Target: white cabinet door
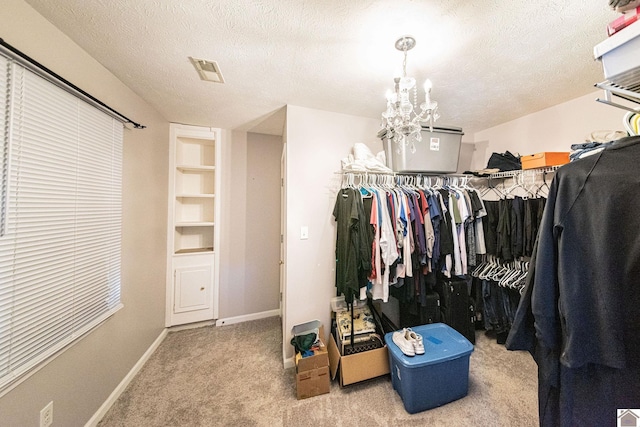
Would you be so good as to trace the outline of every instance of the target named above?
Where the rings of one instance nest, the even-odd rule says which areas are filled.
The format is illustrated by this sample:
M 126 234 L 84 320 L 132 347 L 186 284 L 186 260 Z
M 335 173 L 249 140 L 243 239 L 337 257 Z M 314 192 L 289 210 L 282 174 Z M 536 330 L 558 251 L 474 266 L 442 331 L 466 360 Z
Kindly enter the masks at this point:
M 213 282 L 212 269 L 211 265 L 203 265 L 199 266 L 179 268 L 175 269 L 174 304 L 174 313 L 181 313 L 202 310 L 208 310 L 211 306 L 212 301 L 211 294 Z
M 172 326 L 204 321 L 214 320 L 214 306 L 215 300 L 214 295 L 215 271 L 214 254 L 200 253 L 174 256 L 172 260 L 173 272 L 171 279 L 171 291 L 166 295 L 169 299 L 166 304 L 169 309 L 167 326 Z

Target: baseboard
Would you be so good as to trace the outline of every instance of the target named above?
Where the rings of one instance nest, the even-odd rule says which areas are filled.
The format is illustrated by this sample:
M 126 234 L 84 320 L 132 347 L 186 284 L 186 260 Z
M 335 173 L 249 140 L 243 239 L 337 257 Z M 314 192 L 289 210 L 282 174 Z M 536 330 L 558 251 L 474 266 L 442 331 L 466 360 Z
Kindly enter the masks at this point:
M 137 362 L 118 385 L 107 399 L 85 425 L 85 427 L 95 427 L 123 392 L 135 376 L 141 369 L 168 334 L 168 329 L 165 328 Z
M 295 362 L 294 357 L 290 357 L 283 360 L 283 365 L 285 370 L 287 369 L 294 368 L 295 366 Z
M 173 332 L 185 330 L 189 329 L 193 329 L 210 326 L 215 326 L 215 320 L 207 320 L 209 321 L 205 321 L 173 326 L 167 328 L 169 332 Z
M 276 309 L 247 315 L 233 317 L 220 319 L 216 320 L 216 326 L 223 326 L 238 323 L 254 320 L 257 320 L 275 316 L 280 316 L 280 309 Z

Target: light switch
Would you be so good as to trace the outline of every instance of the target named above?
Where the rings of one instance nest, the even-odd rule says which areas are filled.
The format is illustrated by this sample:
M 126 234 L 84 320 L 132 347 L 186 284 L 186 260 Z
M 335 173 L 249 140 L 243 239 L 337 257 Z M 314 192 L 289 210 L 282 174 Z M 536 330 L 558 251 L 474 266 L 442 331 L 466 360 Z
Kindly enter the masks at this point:
M 305 240 L 308 239 L 308 226 L 303 226 L 301 227 L 300 238 L 301 240 Z

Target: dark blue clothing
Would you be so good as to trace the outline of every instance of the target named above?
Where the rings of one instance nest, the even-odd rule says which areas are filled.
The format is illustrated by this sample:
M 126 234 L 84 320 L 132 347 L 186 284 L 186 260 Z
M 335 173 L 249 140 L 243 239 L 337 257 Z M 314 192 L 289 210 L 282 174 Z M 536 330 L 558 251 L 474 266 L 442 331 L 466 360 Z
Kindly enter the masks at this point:
M 566 165 L 559 169 L 551 185 L 526 285 L 507 344 L 510 350 L 528 350 L 534 355 L 539 368 L 540 423 L 544 426 L 603 425 L 616 425 L 616 408 L 640 408 L 640 256 L 640 175 L 637 168 L 640 163 L 640 137 L 628 137 L 613 143 L 602 152 Z
M 436 271 L 440 258 L 440 225 L 442 216 L 441 213 L 441 208 L 437 197 L 435 193 L 430 195 L 428 200 L 429 210 L 431 220 L 434 231 L 434 244 L 432 252 L 432 271 Z

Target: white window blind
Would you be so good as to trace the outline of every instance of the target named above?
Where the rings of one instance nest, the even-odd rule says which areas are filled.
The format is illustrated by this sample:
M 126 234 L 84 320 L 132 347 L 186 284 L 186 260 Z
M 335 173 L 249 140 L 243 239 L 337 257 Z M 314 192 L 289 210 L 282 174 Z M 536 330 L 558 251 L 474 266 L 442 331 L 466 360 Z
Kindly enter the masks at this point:
M 7 105 L 8 97 L 7 83 L 9 79 L 9 62 L 4 56 L 0 55 L 0 238 L 4 234 L 5 228 L 7 189 L 8 145 L 8 117 L 7 115 L 9 110 Z
M 0 120 L 3 137 L 4 180 L 2 188 L 4 233 L 0 236 L 0 391 L 95 327 L 120 308 L 121 210 L 121 179 L 123 124 L 12 61 L 0 55 Z

